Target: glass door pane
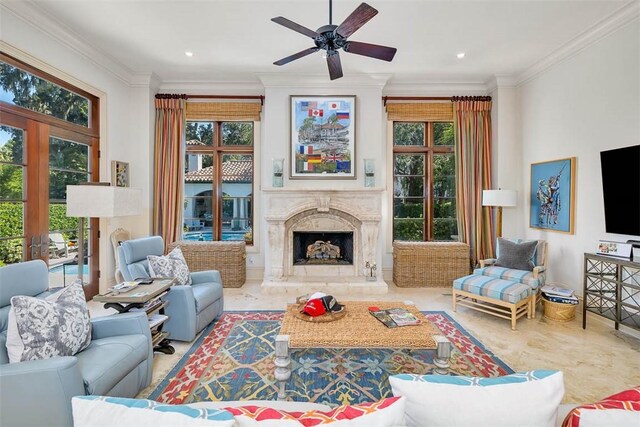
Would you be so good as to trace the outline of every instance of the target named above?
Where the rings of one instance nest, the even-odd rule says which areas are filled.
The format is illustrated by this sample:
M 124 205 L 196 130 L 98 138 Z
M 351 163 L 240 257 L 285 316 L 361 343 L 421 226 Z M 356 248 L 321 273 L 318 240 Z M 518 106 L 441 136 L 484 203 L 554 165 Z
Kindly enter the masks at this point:
M 79 219 L 74 217 L 66 217 L 66 186 L 90 181 L 91 168 L 90 159 L 90 150 L 88 145 L 55 137 L 49 137 L 49 228 L 48 232 L 49 246 L 50 286 L 65 286 L 73 282 L 78 275 L 79 270 L 78 241 L 78 225 Z M 90 260 L 92 255 L 90 241 L 91 230 L 89 218 L 85 218 L 83 234 L 84 244 L 84 256 L 82 266 L 83 278 L 84 282 L 89 282 Z
M 252 242 L 252 203 L 253 181 L 253 155 L 225 154 L 222 157 L 222 233 L 221 240 L 244 240 L 248 243 Z
M 1 125 L 0 130 L 0 266 L 26 260 L 26 251 L 27 243 L 25 239 L 26 234 L 24 225 L 25 209 L 25 179 L 26 175 L 25 148 L 25 131 L 19 128 Z

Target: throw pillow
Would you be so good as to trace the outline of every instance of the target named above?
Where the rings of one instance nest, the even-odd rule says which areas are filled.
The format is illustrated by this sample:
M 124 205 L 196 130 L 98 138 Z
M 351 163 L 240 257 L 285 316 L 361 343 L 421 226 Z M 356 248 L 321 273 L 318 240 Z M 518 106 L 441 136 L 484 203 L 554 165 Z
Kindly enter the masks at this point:
M 182 285 L 191 285 L 192 283 L 191 275 L 185 259 L 180 248 L 176 247 L 168 254 L 164 256 L 155 256 L 151 255 L 147 256 L 150 274 L 153 277 L 170 277 L 176 279 L 177 284 Z
M 227 411 L 220 409 L 193 408 L 185 405 L 175 405 L 161 404 L 151 400 L 98 396 L 78 396 L 72 398 L 73 427 L 115 426 L 133 426 L 140 427 L 175 426 L 204 427 L 208 426 L 229 427 L 235 426 L 235 421 L 233 415 Z
M 72 356 L 87 347 L 91 341 L 91 324 L 82 284 L 75 283 L 44 299 L 27 296 L 12 296 L 11 301 L 11 307 L 9 311 L 7 333 L 7 349 L 10 363 L 32 360 L 46 359 L 57 356 Z
M 532 271 L 535 266 L 533 259 L 537 247 L 538 241 L 533 241 L 520 243 L 516 243 L 506 239 L 498 238 L 499 251 L 499 255 L 495 265 L 512 269 L 525 270 Z
M 340 406 L 330 411 L 322 411 L 292 412 L 266 407 L 254 406 L 226 407 L 225 409 L 232 413 L 235 417 L 238 427 L 272 427 L 303 426 L 310 427 L 320 425 L 329 424 L 333 427 L 369 427 L 373 426 L 380 427 L 390 427 L 405 426 L 405 398 L 393 397 L 374 402 Z
M 555 427 L 557 411 L 564 394 L 563 372 L 539 370 L 492 378 L 436 375 L 425 375 L 403 374 L 390 376 L 389 380 L 394 396 L 403 396 L 407 397 L 406 412 L 408 426 L 450 427 L 482 426 L 503 427 L 519 426 L 542 427 Z
M 592 404 L 588 404 L 577 407 L 572 410 L 563 421 L 562 427 L 585 427 L 608 426 L 625 426 L 640 425 L 640 386 L 618 393 Z

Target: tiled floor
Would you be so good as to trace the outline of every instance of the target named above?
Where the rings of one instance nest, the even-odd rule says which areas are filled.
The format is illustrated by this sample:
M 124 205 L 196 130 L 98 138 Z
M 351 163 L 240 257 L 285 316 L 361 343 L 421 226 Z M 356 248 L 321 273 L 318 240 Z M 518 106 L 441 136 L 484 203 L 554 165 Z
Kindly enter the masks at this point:
M 448 289 L 400 288 L 390 285 L 388 294 L 367 298 L 362 296 L 352 297 L 336 295 L 338 300 L 360 300 L 375 299 L 405 301 L 412 301 L 422 310 L 445 310 L 466 329 L 513 369 L 517 371 L 536 369 L 557 369 L 564 372 L 565 384 L 565 403 L 580 403 L 594 401 L 629 387 L 640 385 L 640 336 L 632 330 L 630 334 L 615 331 L 613 323 L 592 315 L 588 315 L 587 329 L 583 331 L 580 313 L 574 321 L 567 323 L 556 323 L 545 319 L 542 315 L 542 307 L 538 307 L 536 319 L 519 319 L 516 332 L 511 330 L 509 321 L 461 307 L 456 314 L 451 311 L 451 293 Z M 286 303 L 295 301 L 295 295 L 265 295 L 260 293 L 260 283 L 248 283 L 239 289 L 225 288 L 225 310 L 248 310 L 283 309 Z M 153 384 L 141 394 L 147 395 L 167 374 L 189 347 L 189 343 L 173 342 L 177 352 L 170 356 L 157 353 L 154 362 Z M 106 313 L 98 304 L 90 303 L 93 316 Z

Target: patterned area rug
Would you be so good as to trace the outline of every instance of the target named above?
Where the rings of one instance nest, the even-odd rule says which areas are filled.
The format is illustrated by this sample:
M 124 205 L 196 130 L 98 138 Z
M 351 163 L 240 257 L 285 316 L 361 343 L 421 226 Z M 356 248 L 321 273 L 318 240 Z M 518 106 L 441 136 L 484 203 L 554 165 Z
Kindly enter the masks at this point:
M 274 377 L 274 344 L 283 315 L 282 311 L 254 311 L 250 312 L 225 312 L 218 321 L 209 326 L 168 375 L 148 397 L 153 400 L 174 404 L 224 400 L 276 400 L 278 387 Z M 435 350 L 395 349 L 357 349 L 301 349 L 292 351 L 292 374 L 287 387 L 288 400 L 317 402 L 333 406 L 373 401 L 392 395 L 387 376 L 399 373 L 411 373 L 424 374 L 433 372 Z M 444 312 L 435 311 L 423 313 L 453 344 L 450 373 L 454 375 L 466 375 L 490 377 L 513 373 L 512 369 L 494 355 Z

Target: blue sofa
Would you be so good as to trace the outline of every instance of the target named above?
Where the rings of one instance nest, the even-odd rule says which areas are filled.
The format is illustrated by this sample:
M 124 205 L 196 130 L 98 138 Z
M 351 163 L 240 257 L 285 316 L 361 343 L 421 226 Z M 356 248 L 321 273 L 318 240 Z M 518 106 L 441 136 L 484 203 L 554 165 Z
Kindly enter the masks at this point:
M 223 313 L 223 289 L 220 274 L 215 270 L 191 272 L 192 284 L 188 286 L 176 285 L 172 286 L 165 298 L 168 302 L 165 312 L 169 317 L 165 324 L 163 330 L 169 332 L 169 339 L 181 341 L 193 341 L 196 335 Z M 161 236 L 152 236 L 122 242 L 118 249 L 119 266 L 125 280 L 130 281 L 138 278 L 150 276 L 147 255 L 153 255 L 160 256 L 164 255 L 164 242 Z
M 92 340 L 89 346 L 74 356 L 57 357 L 41 360 L 9 363 L 6 347 L 8 316 L 11 296 L 24 295 L 42 298 L 52 294 L 48 289 L 48 268 L 41 259 L 0 267 L 0 426 L 72 426 L 71 397 L 79 395 L 106 395 L 124 397 L 134 397 L 152 381 L 153 352 L 148 322 L 144 312 L 129 313 L 92 319 Z

